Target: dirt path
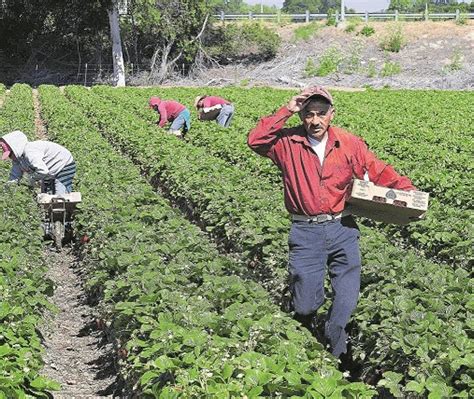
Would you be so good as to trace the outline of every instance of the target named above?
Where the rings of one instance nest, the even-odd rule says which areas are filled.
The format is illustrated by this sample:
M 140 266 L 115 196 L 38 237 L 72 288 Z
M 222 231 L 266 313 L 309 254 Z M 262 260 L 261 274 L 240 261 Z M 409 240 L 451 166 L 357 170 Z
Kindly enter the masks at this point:
M 46 351 L 44 356 L 45 366 L 43 370 L 44 375 L 60 383 L 62 387 L 61 391 L 54 394 L 54 398 L 60 399 L 105 398 L 112 398 L 116 387 L 113 349 L 100 332 L 95 331 L 95 319 L 93 315 L 93 309 L 87 305 L 87 299 L 83 290 L 80 278 L 75 269 L 75 258 L 70 249 L 66 248 L 60 253 L 45 249 L 49 265 L 47 276 L 54 282 L 55 290 L 52 300 L 53 304 L 58 307 L 58 314 L 53 316 L 42 329 Z
M 2 107 L 5 101 L 6 97 L 10 91 L 11 90 L 5 90 L 4 94 L 2 95 L 0 95 L 0 108 Z
M 35 120 L 36 136 L 41 140 L 46 140 L 47 138 L 47 134 L 46 129 L 43 122 L 41 118 L 41 108 L 38 96 L 38 92 L 37 88 L 32 90 L 33 94 L 33 102 L 35 113 Z
M 62 388 L 59 392 L 52 393 L 55 399 L 80 399 L 121 397 L 118 393 L 118 383 L 114 349 L 102 332 L 97 331 L 94 314 L 94 309 L 87 304 L 87 297 L 82 285 L 83 281 L 80 274 L 80 267 L 71 247 L 66 247 L 59 253 L 45 248 L 45 257 L 48 262 L 48 267 L 47 277 L 53 281 L 55 289 L 51 302 L 58 308 L 58 313 L 48 315 L 44 324 L 40 329 L 44 338 L 45 353 L 43 357 L 45 364 L 42 374 L 60 383 Z M 41 115 L 41 110 L 37 90 L 33 90 L 36 134 L 39 139 L 47 139 L 47 130 Z

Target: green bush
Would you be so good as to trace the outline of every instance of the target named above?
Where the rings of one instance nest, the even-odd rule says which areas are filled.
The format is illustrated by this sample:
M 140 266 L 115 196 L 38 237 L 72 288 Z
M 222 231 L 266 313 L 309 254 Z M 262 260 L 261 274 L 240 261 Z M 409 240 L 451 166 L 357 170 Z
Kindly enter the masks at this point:
M 353 42 L 351 46 L 350 51 L 348 58 L 344 61 L 344 73 L 350 74 L 359 72 L 361 69 L 361 61 L 364 44 L 361 40 L 356 38 Z
M 463 67 L 462 63 L 463 57 L 463 56 L 459 49 L 455 49 L 453 52 L 452 57 L 451 55 L 450 63 L 448 64 L 443 68 L 444 72 L 453 72 L 461 70 Z
M 340 50 L 334 47 L 329 47 L 323 54 L 320 59 L 319 66 L 315 68 L 313 76 L 317 76 L 324 77 L 329 75 L 338 71 L 341 65 L 344 60 L 343 56 L 340 51 Z
M 386 61 L 383 66 L 380 74 L 381 74 L 382 77 L 389 77 L 400 73 L 401 72 L 401 68 L 400 64 L 396 63 L 397 62 Z
M 205 45 L 209 54 L 223 64 L 227 64 L 236 61 L 264 61 L 273 58 L 277 52 L 282 39 L 279 36 L 273 29 L 269 28 L 258 22 L 251 22 L 243 24 L 237 24 L 233 23 L 222 26 L 216 26 L 212 30 L 205 38 Z
M 329 26 L 336 26 L 337 24 L 337 22 L 335 16 L 335 10 L 331 8 L 329 8 L 327 14 L 328 14 L 328 18 L 326 22 L 326 25 Z
M 361 35 L 368 37 L 374 34 L 375 33 L 375 29 L 371 26 L 367 25 L 364 25 L 364 26 L 358 34 Z
M 377 73 L 376 66 L 374 61 L 369 61 L 369 63 L 367 69 L 367 77 L 372 78 L 376 77 Z
M 467 18 L 465 14 L 462 14 L 460 15 L 458 20 L 456 20 L 456 24 L 459 25 L 466 25 L 467 23 Z
M 361 19 L 359 18 L 351 18 L 347 20 L 347 25 L 345 29 L 343 30 L 347 33 L 351 33 L 355 31 L 358 25 L 360 25 L 361 21 Z
M 385 37 L 380 44 L 381 48 L 386 51 L 394 52 L 398 52 L 404 47 L 406 43 L 405 38 L 402 31 L 401 25 L 397 24 Z
M 312 22 L 312 23 L 301 26 L 295 29 L 293 33 L 293 37 L 295 41 L 297 41 L 304 40 L 304 41 L 308 40 L 314 36 L 320 28 L 320 25 L 315 22 Z
M 306 77 L 310 77 L 317 76 L 317 69 L 316 65 L 313 60 L 313 59 L 308 57 L 306 62 L 304 70 L 304 74 Z

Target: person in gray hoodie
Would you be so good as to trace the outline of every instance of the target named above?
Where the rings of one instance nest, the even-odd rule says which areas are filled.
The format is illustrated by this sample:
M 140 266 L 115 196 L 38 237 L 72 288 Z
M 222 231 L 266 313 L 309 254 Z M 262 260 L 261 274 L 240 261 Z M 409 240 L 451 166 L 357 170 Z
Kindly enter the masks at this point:
M 1 137 L 0 142 L 3 151 L 2 160 L 11 159 L 13 163 L 9 178 L 9 182 L 18 182 L 22 177 L 24 173 L 28 173 L 34 181 L 42 181 L 42 191 L 44 191 L 47 183 L 54 182 L 55 194 L 62 194 L 72 192 L 72 181 L 76 171 L 76 166 L 72 154 L 65 148 L 58 144 L 48 141 L 29 141 L 24 133 L 18 130 L 7 134 Z

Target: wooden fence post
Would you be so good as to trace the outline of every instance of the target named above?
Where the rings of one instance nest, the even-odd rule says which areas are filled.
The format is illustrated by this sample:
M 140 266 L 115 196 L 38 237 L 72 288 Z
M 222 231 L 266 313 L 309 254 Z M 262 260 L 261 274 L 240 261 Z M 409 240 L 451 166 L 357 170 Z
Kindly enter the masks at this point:
M 84 82 L 84 86 L 88 85 L 87 84 L 87 77 L 88 65 L 89 64 L 85 63 L 85 67 Z

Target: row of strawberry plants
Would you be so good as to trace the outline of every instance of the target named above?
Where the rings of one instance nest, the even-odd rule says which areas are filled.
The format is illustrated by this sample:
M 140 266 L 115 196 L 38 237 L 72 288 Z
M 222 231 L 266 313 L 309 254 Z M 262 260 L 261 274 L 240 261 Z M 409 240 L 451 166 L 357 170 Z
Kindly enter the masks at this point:
M 428 187 L 433 194 L 447 203 L 469 209 L 474 205 L 473 199 L 467 192 L 473 181 L 472 174 L 466 176 L 466 172 L 473 172 L 470 163 L 474 149 L 474 144 L 468 137 L 472 132 L 473 117 L 471 111 L 474 95 L 469 92 L 431 92 L 423 91 L 415 92 L 401 91 L 390 93 L 382 91 L 361 93 L 357 98 L 357 105 L 350 96 L 340 96 L 340 112 L 337 119 L 344 128 L 353 129 L 363 136 L 373 148 L 387 156 L 393 157 L 399 167 L 411 172 L 421 186 Z
M 472 140 L 466 140 L 466 136 L 472 128 L 472 116 L 469 110 L 473 95 L 467 92 L 446 93 L 442 92 L 370 91 L 359 93 L 334 92 L 337 113 L 335 123 L 361 135 L 379 155 L 405 173 L 411 173 L 420 188 L 427 190 L 447 204 L 469 209 L 473 203 L 468 189 L 472 184 L 472 177 L 465 175 L 466 170 L 473 171 L 469 161 L 473 150 Z M 245 136 L 262 115 L 267 115 L 287 101 L 293 92 L 265 88 L 261 90 L 230 89 L 214 90 L 212 92 L 221 93 L 236 104 L 237 111 L 232 127 L 227 133 L 240 136 L 245 142 Z M 202 94 L 203 89 L 175 88 L 171 89 L 135 89 L 142 94 L 141 112 L 145 111 L 146 100 L 149 96 L 159 94 L 173 98 L 192 108 L 192 102 L 195 95 Z M 299 123 L 296 117 L 291 124 Z M 110 93 L 111 89 L 99 88 Z
M 355 352 L 359 360 L 370 370 L 379 367 L 395 370 L 403 374 L 405 382 L 412 380 L 404 389 L 421 393 L 444 391 L 466 397 L 468 389 L 472 389 L 472 381 L 464 369 L 472 360 L 473 348 L 466 334 L 470 318 L 472 291 L 467 272 L 462 269 L 455 270 L 420 259 L 409 251 L 403 251 L 390 245 L 381 235 L 363 228 L 362 248 L 364 253 L 363 288 L 360 303 L 354 317 L 357 322 Z M 96 124 L 99 129 L 114 143 L 120 146 L 153 177 L 157 176 L 177 200 L 191 201 L 194 210 L 212 233 L 242 245 L 247 259 L 250 254 L 258 254 L 259 260 L 271 266 L 280 276 L 285 269 L 287 224 L 279 195 L 265 189 L 246 174 L 211 156 L 205 151 L 161 133 L 139 118 L 135 118 L 105 99 L 79 88 L 70 87 L 65 92 Z M 384 383 L 395 389 L 394 374 L 387 374 Z M 265 232 L 265 240 L 252 240 L 252 236 L 258 236 Z M 452 342 L 458 342 L 457 348 L 452 348 Z
M 474 214 L 470 211 L 447 206 L 435 198 L 431 200 L 430 209 L 425 219 L 414 225 L 410 225 L 401 229 L 390 226 L 382 227 L 392 239 L 403 239 L 424 252 L 427 256 L 452 262 L 457 266 L 470 268 L 470 261 L 473 257 L 474 253 L 471 243 L 474 233 L 471 228 L 474 221 Z M 250 173 L 270 179 L 276 185 L 281 186 L 281 178 L 279 172 L 269 160 L 263 159 L 252 152 L 247 147 L 245 134 L 236 130 L 242 125 L 232 129 L 223 129 L 214 124 L 196 122 L 187 137 L 192 144 L 206 148 L 212 154 Z M 157 117 L 144 106 L 147 96 L 152 94 L 152 89 L 142 90 L 133 89 L 117 90 L 104 87 L 96 87 L 93 91 L 110 99 L 126 112 L 132 112 L 150 122 Z M 184 102 L 185 98 L 179 98 L 185 95 L 184 89 L 177 91 L 173 90 L 173 97 L 179 99 Z M 186 92 L 189 100 L 193 93 Z M 293 118 L 290 124 L 297 122 L 297 118 Z M 240 123 L 237 114 L 235 124 Z M 256 97 L 263 97 L 262 102 L 267 98 L 259 95 Z M 275 93 L 281 94 L 282 90 Z
M 35 117 L 34 110 L 32 92 L 31 87 L 26 84 L 16 84 L 12 86 L 3 106 L 4 111 L 3 112 L 8 114 L 8 118 L 4 118 L 0 123 L 0 131 L 4 134 L 14 130 L 22 130 L 28 137 L 33 138 L 35 132 L 34 117 Z
M 0 212 L 2 216 L 0 227 L 0 399 L 33 397 L 42 398 L 50 397 L 48 391 L 58 389 L 58 384 L 41 376 L 43 347 L 37 327 L 42 321 L 42 316 L 45 309 L 52 309 L 46 298 L 52 293 L 52 284 L 45 276 L 45 261 L 42 251 L 42 232 L 40 228 L 40 213 L 32 198 L 32 193 L 26 186 L 5 184 L 9 174 L 10 164 L 4 161 L 0 165 L 0 179 L 1 183 L 0 198 Z M 15 85 L 0 109 L 0 125 L 3 129 L 19 126 L 31 133 L 34 129 L 33 118 L 18 108 L 32 104 L 31 89 L 26 86 Z
M 50 134 L 73 151 L 78 164 L 78 183 L 84 199 L 81 213 L 77 215 L 78 229 L 90 233 L 90 240 L 82 254 L 83 262 L 89 269 L 89 288 L 104 287 L 105 309 L 117 339 L 128 353 L 124 366 L 124 374 L 133 384 L 138 378 L 141 388 L 140 394 L 162 398 L 183 397 L 225 397 L 242 394 L 252 397 L 296 396 L 301 397 L 372 397 L 374 392 L 362 383 L 347 383 L 320 344 L 274 305 L 261 287 L 239 275 L 242 270 L 238 264 L 220 255 L 198 228 L 185 220 L 162 199 L 156 195 L 133 164 L 117 154 L 74 106 L 59 95 L 57 88 L 42 86 L 40 90 L 42 108 Z

